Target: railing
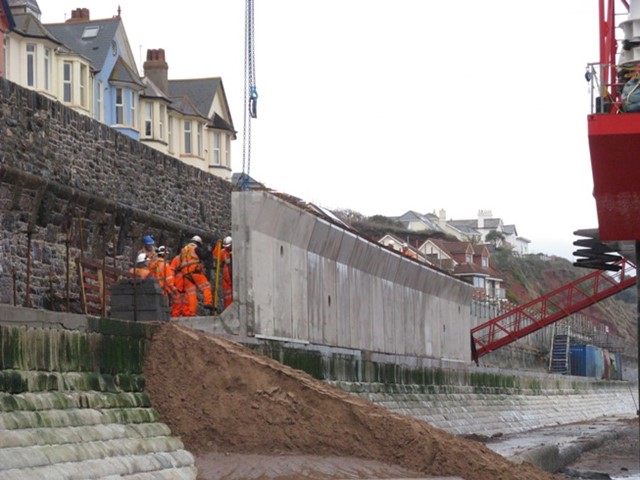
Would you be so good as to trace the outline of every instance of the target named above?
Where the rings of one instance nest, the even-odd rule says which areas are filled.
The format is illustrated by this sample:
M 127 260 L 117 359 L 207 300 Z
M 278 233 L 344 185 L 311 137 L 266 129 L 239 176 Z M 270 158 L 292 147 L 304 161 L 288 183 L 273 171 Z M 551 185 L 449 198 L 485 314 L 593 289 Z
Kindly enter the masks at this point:
M 626 259 L 620 259 L 615 265 L 619 266 L 620 270 L 613 272 L 598 270 L 593 271 L 587 275 L 556 290 L 476 327 L 471 330 L 472 350 L 472 359 L 477 362 L 480 356 L 488 353 L 568 316 L 636 284 L 636 267 Z

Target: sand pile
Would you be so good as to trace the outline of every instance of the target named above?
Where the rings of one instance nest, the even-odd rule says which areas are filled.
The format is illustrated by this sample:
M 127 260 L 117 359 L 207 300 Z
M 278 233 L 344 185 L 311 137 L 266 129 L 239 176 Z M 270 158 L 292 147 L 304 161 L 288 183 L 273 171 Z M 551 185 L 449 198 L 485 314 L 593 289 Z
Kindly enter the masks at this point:
M 335 388 L 304 373 L 285 366 L 234 342 L 173 323 L 165 323 L 154 337 L 145 365 L 146 389 L 161 418 L 184 443 L 186 448 L 197 455 L 218 452 L 279 455 L 288 454 L 306 454 L 361 458 L 398 466 L 428 475 L 455 476 L 477 480 L 546 480 L 557 478 L 528 464 L 516 465 L 477 442 L 453 435 L 412 417 L 399 415 Z

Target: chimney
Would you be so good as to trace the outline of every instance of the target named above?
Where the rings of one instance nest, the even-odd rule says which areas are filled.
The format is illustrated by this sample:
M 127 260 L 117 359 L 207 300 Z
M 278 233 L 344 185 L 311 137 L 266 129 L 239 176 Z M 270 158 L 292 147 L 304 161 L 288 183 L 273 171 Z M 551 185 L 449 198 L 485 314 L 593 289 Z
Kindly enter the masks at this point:
M 484 224 L 484 220 L 490 218 L 492 218 L 492 211 L 490 210 L 484 210 L 482 209 L 478 211 L 478 228 L 485 228 Z
M 143 65 L 144 75 L 146 77 L 153 82 L 156 86 L 160 88 L 165 95 L 168 95 L 168 65 L 165 59 L 165 53 L 164 49 L 148 49 L 146 60 Z
M 90 21 L 90 13 L 88 8 L 77 8 L 71 11 L 71 18 L 67 19 L 65 23 L 77 23 L 86 22 Z
M 446 224 L 446 212 L 444 209 L 440 209 L 438 217 L 438 223 L 441 225 Z

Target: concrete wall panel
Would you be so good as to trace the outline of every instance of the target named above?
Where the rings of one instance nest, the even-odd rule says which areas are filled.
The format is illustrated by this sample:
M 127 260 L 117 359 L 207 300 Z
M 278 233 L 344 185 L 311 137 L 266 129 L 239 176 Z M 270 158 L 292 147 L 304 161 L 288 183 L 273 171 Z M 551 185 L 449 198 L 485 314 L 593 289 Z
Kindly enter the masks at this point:
M 291 264 L 292 280 L 290 285 L 291 291 L 291 315 L 292 325 L 291 338 L 306 340 L 309 338 L 309 312 L 307 306 L 309 304 L 308 297 L 307 281 L 308 275 L 308 265 L 306 251 L 300 248 L 291 246 Z
M 291 231 L 290 234 L 291 243 L 301 249 L 307 250 L 312 233 L 317 220 L 314 216 L 308 215 L 300 214 L 294 227 Z
M 323 333 L 323 344 L 328 345 L 338 345 L 337 299 L 338 294 L 337 285 L 337 279 L 338 275 L 335 262 L 324 257 L 321 262 L 322 288 L 322 295 L 318 300 L 321 306 L 321 313 Z
M 351 299 L 349 290 L 350 280 L 350 270 L 344 263 L 338 263 L 336 266 L 337 275 L 336 280 L 337 291 L 336 306 L 336 311 L 337 331 L 338 341 L 337 345 L 346 346 L 351 345 L 351 320 L 350 311 Z M 342 238 L 348 238 L 346 236 Z
M 384 346 L 382 352 L 397 352 L 395 343 L 396 341 L 395 321 L 396 317 L 394 296 L 395 286 L 392 282 L 386 279 L 382 279 L 382 307 L 384 318 Z
M 322 311 L 322 306 L 319 300 L 322 296 L 321 257 L 315 253 L 307 252 L 307 265 L 308 263 L 307 280 L 308 290 L 307 294 L 309 299 L 314 299 L 308 303 L 309 332 L 309 336 L 308 340 L 313 343 L 323 344 Z
M 351 232 L 345 231 L 340 245 L 340 250 L 338 254 L 336 259 L 339 263 L 347 265 L 355 247 L 358 243 L 359 239 L 356 235 Z
M 238 233 L 238 241 L 234 240 L 234 264 L 246 278 L 237 280 L 244 292 L 236 291 L 238 320 L 247 332 L 258 334 L 300 339 L 312 343 L 371 351 L 424 356 L 441 355 L 460 361 L 469 361 L 468 329 L 470 308 L 464 304 L 471 301 L 472 286 L 402 256 L 268 193 L 247 191 L 233 196 L 235 208 L 247 216 L 234 215 L 233 231 Z M 241 224 L 245 218 L 255 218 L 255 225 Z M 255 214 L 245 210 L 258 210 Z
M 275 240 L 275 248 L 272 249 L 272 267 L 274 276 L 273 295 L 274 329 L 275 336 L 287 337 L 292 335 L 293 327 L 292 295 L 293 285 L 297 283 L 301 280 L 298 274 L 292 267 L 292 256 L 293 252 L 289 243 L 283 245 L 279 240 Z M 278 233 L 285 233 L 281 231 Z
M 277 242 L 269 236 L 257 231 L 252 235 L 251 256 L 253 260 L 253 280 L 252 285 L 261 287 L 251 289 L 253 294 L 255 313 L 255 329 L 256 333 L 272 336 L 276 335 L 276 326 L 274 323 L 274 311 L 273 298 L 275 287 L 277 281 L 273 255 L 274 250 L 274 246 Z M 236 242 L 234 240 L 234 251 Z M 237 252 L 233 252 L 235 257 Z M 286 281 L 283 277 L 282 281 Z
M 329 223 L 321 219 L 317 219 L 314 225 L 313 231 L 309 239 L 308 248 L 309 251 L 318 255 L 329 258 L 327 254 L 332 249 L 328 246 L 335 240 L 337 235 L 332 235 L 332 229 Z
M 370 297 L 371 307 L 372 339 L 371 351 L 384 351 L 385 345 L 385 321 L 383 301 L 383 279 L 374 275 L 371 279 L 372 285 Z

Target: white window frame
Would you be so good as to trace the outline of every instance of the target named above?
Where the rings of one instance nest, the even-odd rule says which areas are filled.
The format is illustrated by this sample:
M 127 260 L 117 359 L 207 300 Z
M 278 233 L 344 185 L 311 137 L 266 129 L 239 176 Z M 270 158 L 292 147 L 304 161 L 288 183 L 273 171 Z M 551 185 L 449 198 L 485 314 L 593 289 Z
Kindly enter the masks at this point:
M 44 89 L 49 92 L 51 85 L 51 48 L 44 48 L 44 56 L 43 60 L 44 68 Z
M 6 36 L 4 36 L 3 41 L 3 54 L 4 68 L 4 72 L 0 72 L 0 76 L 3 76 L 4 78 L 8 78 L 9 70 L 9 38 Z
M 148 138 L 153 138 L 153 111 L 154 105 L 150 102 L 144 102 L 144 126 L 143 135 Z
M 159 108 L 159 120 L 158 124 L 159 130 L 159 138 L 160 140 L 164 140 L 165 136 L 164 129 L 164 125 L 166 113 L 166 106 L 160 103 Z
M 73 63 L 69 61 L 63 61 L 63 102 L 68 103 L 72 103 L 73 99 Z
M 36 55 L 37 47 L 35 44 L 26 44 L 26 83 L 28 87 L 35 88 L 37 83 Z
M 190 155 L 192 154 L 192 124 L 191 120 L 184 120 L 183 124 L 184 136 L 184 142 L 183 149 L 185 154 Z
M 122 125 L 124 122 L 124 89 L 120 87 L 115 87 L 115 112 L 114 123 L 117 125 Z
M 168 147 L 168 152 L 173 154 L 174 150 L 174 141 L 173 132 L 174 120 L 172 116 L 168 117 L 167 135 Z
M 225 166 L 230 167 L 230 150 L 231 146 L 230 143 L 230 138 L 227 134 L 223 136 L 224 141 L 224 145 L 225 149 L 224 153 L 225 157 Z
M 202 140 L 203 134 L 203 124 L 199 122 L 197 122 L 196 135 L 196 139 L 197 155 L 202 158 L 203 148 L 203 144 Z
M 131 106 L 130 110 L 131 116 L 131 121 L 127 124 L 133 126 L 137 125 L 136 110 L 136 95 L 135 91 L 131 90 L 130 97 Z
M 82 64 L 80 66 L 79 90 L 80 98 L 80 106 L 87 108 L 87 66 Z
M 102 121 L 102 81 L 97 81 L 96 98 L 96 112 L 95 117 L 98 121 Z
M 212 154 L 213 156 L 212 161 L 214 165 L 220 165 L 220 146 L 221 136 L 220 132 L 214 132 L 213 137 L 213 143 Z

